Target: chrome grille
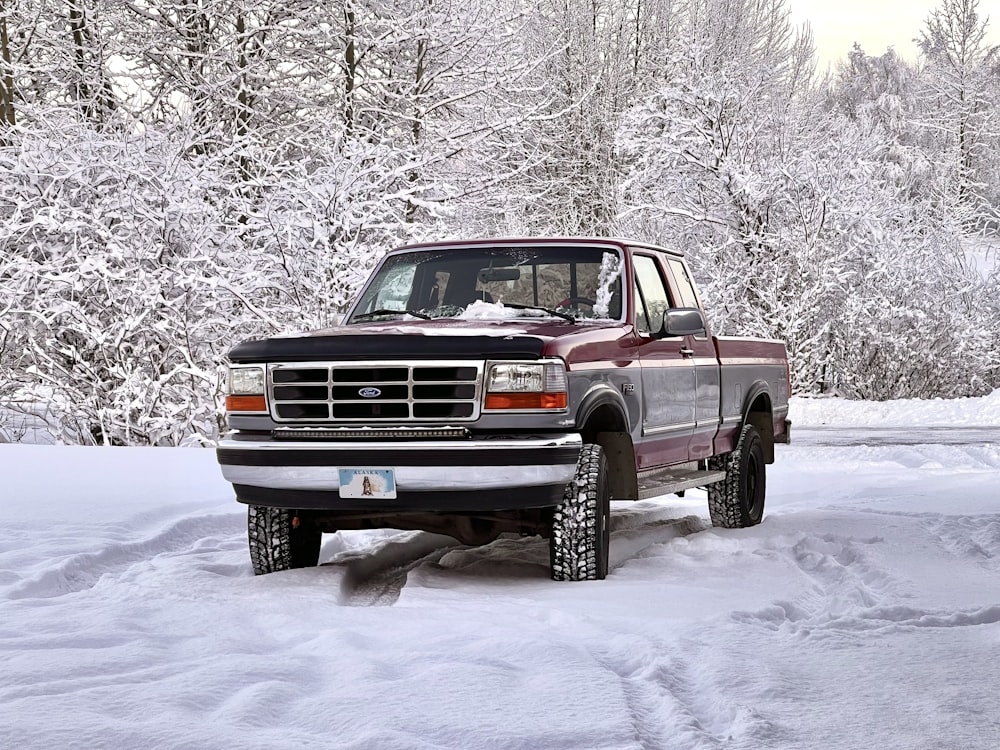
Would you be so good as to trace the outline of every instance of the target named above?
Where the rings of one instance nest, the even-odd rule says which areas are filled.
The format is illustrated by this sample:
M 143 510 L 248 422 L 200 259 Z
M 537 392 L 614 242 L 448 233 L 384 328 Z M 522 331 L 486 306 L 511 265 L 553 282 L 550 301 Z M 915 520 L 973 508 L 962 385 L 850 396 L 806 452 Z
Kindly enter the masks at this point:
M 269 399 L 271 415 L 277 422 L 299 423 L 459 422 L 475 420 L 479 417 L 483 362 L 447 361 L 408 362 L 358 362 L 275 364 L 269 366 Z

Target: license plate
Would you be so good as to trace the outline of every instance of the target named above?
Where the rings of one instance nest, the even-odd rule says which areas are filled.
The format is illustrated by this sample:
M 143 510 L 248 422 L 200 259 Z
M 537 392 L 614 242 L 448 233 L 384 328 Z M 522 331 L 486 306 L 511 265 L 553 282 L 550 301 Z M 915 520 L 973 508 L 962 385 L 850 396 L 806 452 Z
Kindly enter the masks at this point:
M 396 499 L 396 487 L 393 469 L 373 468 L 351 468 L 349 469 L 339 469 L 340 497 L 349 498 Z

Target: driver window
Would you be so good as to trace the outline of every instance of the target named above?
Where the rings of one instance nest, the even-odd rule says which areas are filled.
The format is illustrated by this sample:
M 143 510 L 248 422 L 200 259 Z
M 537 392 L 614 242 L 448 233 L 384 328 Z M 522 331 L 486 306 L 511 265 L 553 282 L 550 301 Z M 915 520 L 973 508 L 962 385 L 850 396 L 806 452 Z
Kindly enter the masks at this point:
M 663 323 L 663 317 L 666 310 L 670 308 L 670 304 L 665 285 L 656 261 L 652 257 L 635 255 L 634 260 L 635 277 L 645 309 L 645 329 L 640 323 L 639 300 L 637 296 L 637 319 L 636 324 L 639 330 L 648 332 L 661 330 Z
M 405 264 L 398 266 L 387 273 L 381 286 L 372 287 L 358 309 L 364 312 L 376 310 L 407 310 L 407 301 L 412 292 L 416 268 L 416 264 Z

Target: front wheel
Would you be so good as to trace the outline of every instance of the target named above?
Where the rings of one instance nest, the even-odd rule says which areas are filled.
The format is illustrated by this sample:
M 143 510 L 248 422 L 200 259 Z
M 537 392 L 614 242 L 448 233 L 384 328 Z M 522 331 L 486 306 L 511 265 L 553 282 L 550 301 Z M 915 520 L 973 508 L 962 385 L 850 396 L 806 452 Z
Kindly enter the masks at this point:
M 248 536 L 250 555 L 254 573 L 258 575 L 296 568 L 312 567 L 318 564 L 322 533 L 318 527 L 308 522 L 295 524 L 293 511 L 283 509 L 248 505 Z
M 574 479 L 568 484 L 561 504 L 556 507 L 553 518 L 550 540 L 551 577 L 556 581 L 603 580 L 608 573 L 609 549 L 610 493 L 607 460 L 601 445 L 588 444 L 583 446 Z
M 762 441 L 756 427 L 748 424 L 743 427 L 733 452 L 709 459 L 709 468 L 726 471 L 726 479 L 708 486 L 709 512 L 713 526 L 727 528 L 743 528 L 759 524 L 763 518 L 766 484 L 765 464 Z

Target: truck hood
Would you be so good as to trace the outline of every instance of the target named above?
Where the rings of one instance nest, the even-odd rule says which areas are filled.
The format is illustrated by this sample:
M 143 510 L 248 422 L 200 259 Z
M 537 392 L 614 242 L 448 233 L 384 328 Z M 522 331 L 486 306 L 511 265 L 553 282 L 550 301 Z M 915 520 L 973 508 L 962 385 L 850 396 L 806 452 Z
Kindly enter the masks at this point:
M 229 359 L 235 363 L 252 363 L 282 361 L 358 360 L 408 358 L 417 359 L 458 358 L 538 358 L 549 340 L 615 324 L 610 321 L 577 322 L 573 323 L 559 319 L 469 320 L 441 318 L 432 320 L 411 320 L 358 324 L 241 343 L 229 351 Z

